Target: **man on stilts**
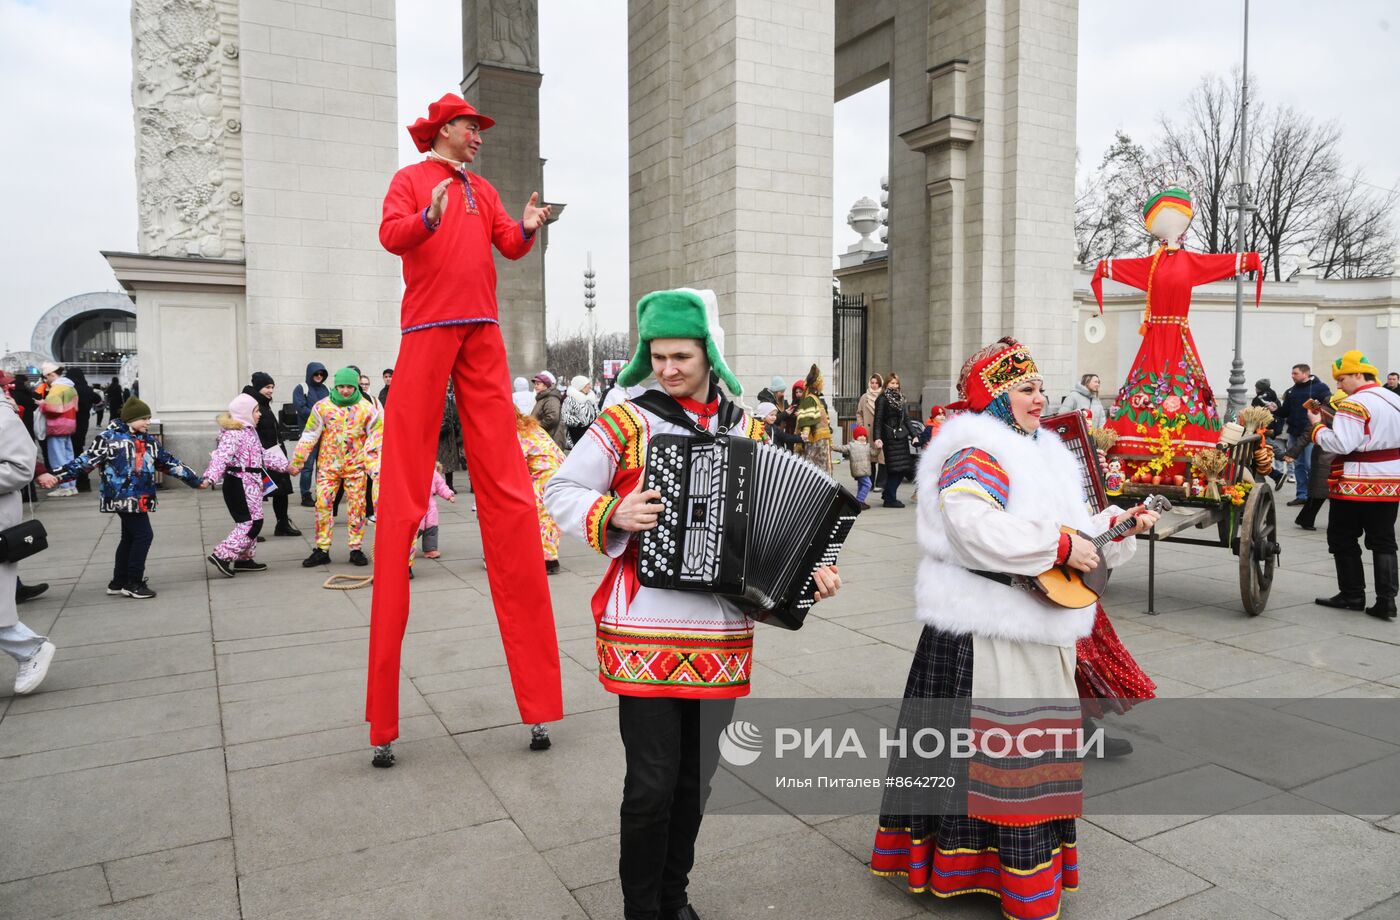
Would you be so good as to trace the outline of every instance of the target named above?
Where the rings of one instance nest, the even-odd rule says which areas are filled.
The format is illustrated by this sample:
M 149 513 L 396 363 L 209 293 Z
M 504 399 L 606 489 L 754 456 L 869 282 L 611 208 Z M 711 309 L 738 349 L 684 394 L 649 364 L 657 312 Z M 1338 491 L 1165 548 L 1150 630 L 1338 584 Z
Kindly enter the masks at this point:
M 522 453 L 501 448 L 515 443 L 515 412 L 504 344 L 499 328 L 492 246 L 512 261 L 526 255 L 551 212 L 533 193 L 520 221 L 510 218 L 491 184 L 467 170 L 494 121 L 451 92 L 429 106 L 428 115 L 407 128 L 425 160 L 397 171 L 384 201 L 380 239 L 385 248 L 403 259 L 402 341 L 395 365 L 395 384 L 410 395 L 386 405 L 376 537 L 366 714 L 377 767 L 394 764 L 390 744 L 398 735 L 398 694 L 401 647 L 409 610 L 407 556 L 426 508 L 447 381 L 473 398 L 457 400 L 480 521 L 490 586 L 521 721 L 532 725 L 532 749 L 549 747 L 545 723 L 563 718 L 558 648 L 538 531 L 534 493 Z

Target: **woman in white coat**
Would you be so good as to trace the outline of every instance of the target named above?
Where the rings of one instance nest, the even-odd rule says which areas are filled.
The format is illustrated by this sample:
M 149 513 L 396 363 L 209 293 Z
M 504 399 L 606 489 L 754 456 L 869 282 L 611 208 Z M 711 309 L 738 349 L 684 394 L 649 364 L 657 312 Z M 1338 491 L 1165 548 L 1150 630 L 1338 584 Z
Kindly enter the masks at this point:
M 1036 575 L 1061 564 L 1085 572 L 1099 565 L 1099 553 L 1090 540 L 1061 533 L 1062 524 L 1090 534 L 1103 533 L 1125 512 L 1111 508 L 1091 518 L 1085 504 L 1077 462 L 1057 437 L 1038 431 L 1046 405 L 1040 374 L 1025 347 L 1009 337 L 981 350 L 965 363 L 958 383 L 961 399 L 922 455 L 918 477 L 918 536 L 923 555 L 919 568 L 915 611 L 925 626 L 908 679 L 903 725 L 912 714 L 936 712 L 938 701 L 952 701 L 941 712 L 970 714 L 972 722 L 1017 728 L 1050 722 L 1079 728 L 1080 712 L 1075 677 L 1077 640 L 1091 633 L 1096 608 L 1067 609 L 1049 606 L 1012 582 L 1012 576 Z M 909 814 L 930 800 L 887 796 L 870 865 L 876 875 L 907 875 L 910 891 L 929 891 L 943 898 L 976 892 L 998 896 L 1005 916 L 1013 920 L 1058 916 L 1060 893 L 1078 885 L 1075 820 L 1082 792 L 1082 765 L 1072 756 L 973 758 L 962 767 L 968 780 L 922 813 Z M 1135 542 L 1127 539 L 1102 548 L 1110 566 L 1130 558 Z M 1123 538 L 1150 528 L 1156 515 L 1137 511 L 1136 524 Z M 1032 705 L 996 704 L 998 700 L 1038 701 Z

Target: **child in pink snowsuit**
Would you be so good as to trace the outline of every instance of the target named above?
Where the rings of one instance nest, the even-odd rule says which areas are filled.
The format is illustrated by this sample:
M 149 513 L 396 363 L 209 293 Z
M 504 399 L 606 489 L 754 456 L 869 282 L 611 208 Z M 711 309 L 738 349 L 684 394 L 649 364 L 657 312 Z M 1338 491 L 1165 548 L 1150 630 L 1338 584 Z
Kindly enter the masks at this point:
M 222 491 L 225 503 L 235 523 L 230 533 L 206 559 L 227 578 L 241 571 L 264 571 L 268 566 L 254 561 L 256 539 L 263 525 L 264 470 L 286 472 L 288 461 L 280 450 L 263 448 L 255 427 L 261 411 L 254 396 L 240 393 L 217 419 L 221 429 L 219 439 L 203 478 L 210 483 L 223 479 Z
M 439 511 L 435 499 L 439 496 L 455 504 L 455 492 L 446 484 L 442 463 L 437 463 L 433 476 L 426 511 L 419 525 L 419 534 L 425 557 L 433 559 L 439 558 L 438 542 Z

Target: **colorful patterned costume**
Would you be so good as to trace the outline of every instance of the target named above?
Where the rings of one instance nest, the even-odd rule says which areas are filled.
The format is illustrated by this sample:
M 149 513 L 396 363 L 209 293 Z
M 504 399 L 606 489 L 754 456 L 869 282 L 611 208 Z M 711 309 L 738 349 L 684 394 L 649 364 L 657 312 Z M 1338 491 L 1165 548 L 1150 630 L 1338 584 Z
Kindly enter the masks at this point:
M 640 485 L 652 437 L 663 433 L 698 438 L 713 434 L 759 439 L 765 427 L 712 387 L 702 401 L 649 390 L 607 408 L 584 433 L 545 490 L 546 508 L 561 527 L 612 560 L 593 600 L 600 683 L 618 696 L 617 717 L 626 763 L 620 817 L 618 873 L 625 917 L 695 916 L 684 905 L 706 798 L 718 759 L 701 755 L 716 750 L 720 727 L 732 721 L 734 698 L 748 694 L 753 652 L 753 621 L 735 604 L 721 595 L 641 586 L 638 571 L 640 533 L 609 525 L 616 517 L 629 527 L 641 525 L 642 514 L 632 518 L 633 496 Z M 688 339 L 703 344 L 710 372 L 734 394 L 743 390 L 723 359 L 723 334 L 715 292 L 685 288 L 646 294 L 637 304 L 637 350 L 618 376 L 618 387 L 638 385 L 655 371 L 652 344 L 659 339 Z
M 254 558 L 257 538 L 263 522 L 263 468 L 286 473 L 289 464 L 282 451 L 276 448 L 263 448 L 256 429 L 247 427 L 226 412 L 217 417 L 221 430 L 218 442 L 202 478 L 213 483 L 223 478 L 224 499 L 236 524 L 229 534 L 214 550 L 214 555 L 227 561 L 250 560 Z
M 1144 459 L 1152 454 L 1152 441 L 1160 436 L 1164 427 L 1172 427 L 1178 456 L 1216 445 L 1222 425 L 1214 404 L 1212 391 L 1190 330 L 1188 317 L 1193 287 L 1251 272 L 1256 272 L 1256 307 L 1262 291 L 1262 265 L 1257 252 L 1210 254 L 1187 252 L 1178 245 L 1193 215 L 1189 193 L 1179 188 L 1170 188 L 1150 199 L 1142 209 L 1149 230 L 1162 242 L 1160 248 L 1150 257 L 1100 260 L 1090 283 L 1102 312 L 1102 283 L 1105 278 L 1146 292 L 1143 322 L 1138 333 L 1144 337 L 1130 371 L 1109 414 L 1107 427 L 1117 431 L 1120 437 L 1110 454 Z
M 333 505 L 337 489 L 343 485 L 346 500 L 349 549 L 361 548 L 365 528 L 364 507 L 367 475 L 372 467 L 377 467 L 380 417 L 369 401 L 361 399 L 349 406 L 338 406 L 328 397 L 315 404 L 293 456 L 291 466 L 299 470 L 319 442 L 315 482 L 316 510 L 315 547 L 328 550 L 332 544 Z
M 546 487 L 565 459 L 565 455 L 549 434 L 537 424 L 517 427 L 518 440 L 529 469 L 534 490 L 543 552 L 546 561 L 558 560 L 560 529 L 545 507 L 544 496 Z
M 752 663 L 753 621 L 726 599 L 707 593 L 663 590 L 641 586 L 636 575 L 637 544 L 629 533 L 608 529 L 608 521 L 622 497 L 637 488 L 645 467 L 647 444 L 656 434 L 687 434 L 691 433 L 628 400 L 604 410 L 550 481 L 544 493 L 546 507 L 563 531 L 584 540 L 596 551 L 611 558 L 611 564 L 591 604 L 596 624 L 600 682 L 610 691 L 621 695 L 690 698 L 722 698 L 747 696 Z M 730 434 L 758 438 L 764 426 L 748 415 Z
M 823 392 L 823 378 L 814 364 L 808 378 L 808 388 L 800 401 L 796 417 L 796 429 L 804 436 L 806 457 L 814 464 L 828 473 L 832 473 L 832 459 L 831 454 L 832 432 L 830 417 Z
M 179 478 L 192 488 L 198 488 L 202 481 L 199 475 L 165 450 L 156 437 L 148 432 L 135 433 L 119 418 L 111 422 L 92 442 L 85 451 L 64 467 L 52 469 L 51 473 L 61 481 L 70 481 L 83 472 L 101 466 L 99 511 L 106 513 L 138 512 L 145 513 L 154 512 L 158 502 L 155 480 L 157 470 Z
M 943 422 L 920 459 L 917 537 L 924 553 L 919 565 L 915 616 L 925 624 L 906 685 L 900 725 L 911 732 L 948 716 L 1014 733 L 1020 728 L 1078 730 L 1082 718 L 1075 682 L 1075 642 L 1091 633 L 1096 607 L 1053 610 L 1022 590 L 977 573 L 1036 575 L 1066 558 L 1070 542 L 1058 530 L 1062 523 L 1092 534 L 1110 527 L 1115 508 L 1091 517 L 1083 501 L 1078 464 L 1058 438 L 1017 429 L 1006 391 L 1039 373 L 1023 349 L 1013 342 L 964 369 L 964 400 Z M 1076 816 L 1081 812 L 1082 763 L 1041 748 L 1039 758 L 991 756 L 981 747 L 971 760 L 951 761 L 960 773 L 954 791 L 932 795 L 887 789 L 869 866 L 875 875 L 906 877 L 909 890 L 946 897 L 980 892 L 998 897 L 1004 916 L 1013 920 L 1047 920 L 1059 916 L 1061 892 L 1078 887 Z M 890 775 L 931 775 L 932 763 L 891 760 Z M 1127 560 L 1136 548 L 1130 539 L 1103 547 L 1110 566 Z
M 1328 497 L 1339 501 L 1400 503 L 1400 453 L 1395 448 L 1400 445 L 1400 398 L 1376 383 L 1367 383 L 1352 393 L 1335 400 L 1336 414 L 1331 426 L 1315 425 L 1311 432 L 1311 440 L 1325 451 L 1337 455 L 1328 478 Z
M 1120 640 L 1103 606 L 1098 604 L 1091 634 L 1078 640 L 1076 644 L 1076 682 L 1085 714 L 1096 719 L 1108 712 L 1124 713 L 1139 703 L 1155 698 L 1156 684 L 1142 669 Z
M 1400 397 L 1375 382 L 1381 371 L 1360 352 L 1353 349 L 1334 361 L 1331 372 L 1340 385 L 1343 378 L 1362 374 L 1365 381 L 1337 402 L 1331 428 L 1315 423 L 1310 438 L 1319 449 L 1333 455 L 1327 486 L 1331 501 L 1327 529 L 1328 548 L 1335 562 L 1340 593 L 1332 598 L 1316 598 L 1315 603 L 1331 608 L 1364 609 L 1368 615 L 1384 620 L 1397 619 L 1397 596 L 1400 592 L 1400 570 L 1395 529 L 1400 499 Z M 1366 585 L 1362 552 L 1362 540 L 1373 556 L 1376 603 L 1365 607 Z

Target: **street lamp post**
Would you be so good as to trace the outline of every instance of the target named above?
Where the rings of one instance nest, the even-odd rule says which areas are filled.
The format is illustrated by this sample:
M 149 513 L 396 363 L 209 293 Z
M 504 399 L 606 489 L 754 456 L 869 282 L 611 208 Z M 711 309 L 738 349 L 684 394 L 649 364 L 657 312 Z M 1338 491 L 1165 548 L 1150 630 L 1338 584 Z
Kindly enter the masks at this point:
M 1240 147 L 1237 167 L 1236 202 L 1226 209 L 1236 211 L 1237 222 L 1236 235 L 1236 252 L 1243 252 L 1246 244 L 1246 221 L 1257 208 L 1251 201 L 1248 166 L 1248 62 L 1249 0 L 1244 0 L 1243 58 L 1241 81 Z M 1235 277 L 1235 306 L 1234 351 L 1229 380 L 1228 399 L 1225 415 L 1227 420 L 1234 420 L 1245 405 L 1245 376 L 1242 355 L 1242 330 L 1244 291 L 1244 275 L 1240 274 Z
M 590 382 L 594 379 L 595 333 L 594 310 L 596 305 L 595 292 L 595 274 L 591 262 L 591 250 L 587 254 L 587 265 L 584 275 L 584 287 L 585 291 L 584 304 L 588 318 L 588 377 Z

